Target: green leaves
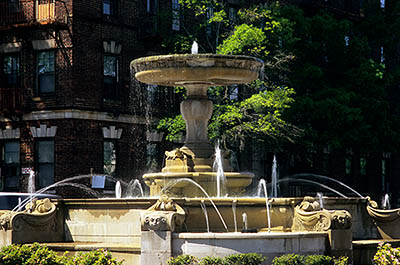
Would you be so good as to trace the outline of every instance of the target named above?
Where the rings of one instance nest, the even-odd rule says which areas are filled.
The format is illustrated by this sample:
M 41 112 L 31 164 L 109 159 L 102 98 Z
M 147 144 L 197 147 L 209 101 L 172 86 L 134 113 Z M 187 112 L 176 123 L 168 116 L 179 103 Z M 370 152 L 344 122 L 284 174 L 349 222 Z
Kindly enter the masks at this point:
M 218 47 L 217 52 L 223 54 L 242 54 L 260 56 L 265 56 L 266 48 L 264 45 L 264 42 L 266 38 L 265 34 L 262 29 L 253 26 L 251 25 L 244 24 L 236 26 L 232 35 L 225 39 L 222 44 Z

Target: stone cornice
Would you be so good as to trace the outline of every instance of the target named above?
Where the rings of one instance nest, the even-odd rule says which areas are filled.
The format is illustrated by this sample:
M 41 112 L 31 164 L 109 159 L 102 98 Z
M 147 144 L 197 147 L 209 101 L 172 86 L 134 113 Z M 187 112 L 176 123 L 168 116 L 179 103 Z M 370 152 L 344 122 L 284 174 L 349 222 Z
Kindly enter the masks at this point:
M 145 124 L 146 122 L 145 118 L 135 115 L 121 114 L 117 116 L 106 112 L 101 112 L 81 110 L 69 109 L 67 110 L 51 110 L 35 111 L 28 113 L 24 114 L 22 120 L 27 121 L 46 120 L 69 119 L 95 120 L 100 121 L 104 121 L 124 123 L 135 124 Z

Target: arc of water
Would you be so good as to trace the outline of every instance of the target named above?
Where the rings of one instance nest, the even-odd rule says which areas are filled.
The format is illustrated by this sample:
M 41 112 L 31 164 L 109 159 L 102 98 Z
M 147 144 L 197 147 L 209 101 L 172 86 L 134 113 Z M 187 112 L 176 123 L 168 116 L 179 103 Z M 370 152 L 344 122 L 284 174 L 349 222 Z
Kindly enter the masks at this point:
M 323 179 L 329 180 L 335 182 L 344 187 L 348 189 L 352 192 L 356 194 L 358 196 L 362 198 L 366 198 L 354 189 L 344 183 L 333 178 L 321 175 L 308 173 L 300 173 L 302 174 L 296 174 L 291 176 L 291 177 L 297 178 L 297 176 L 302 177 L 307 176 L 311 176 Z
M 62 186 L 63 183 L 65 183 L 81 179 L 88 178 L 92 178 L 93 174 L 89 174 L 85 175 L 81 175 L 72 177 L 65 179 L 64 179 L 53 184 L 43 188 L 37 191 L 33 194 L 31 195 L 27 198 L 22 201 L 22 203 L 13 208 L 12 211 L 19 211 L 30 201 L 35 198 L 39 195 L 49 190 L 58 186 Z M 117 179 L 109 175 L 102 174 L 107 178 L 113 181 L 117 181 Z M 123 185 L 127 185 L 127 183 L 121 180 L 120 180 Z
M 207 233 L 211 233 L 210 232 L 209 222 L 208 215 L 206 207 L 204 200 L 201 200 L 200 205 L 202 209 L 203 213 L 205 217 L 207 230 Z
M 266 183 L 265 179 L 261 179 L 259 183 L 259 186 L 263 188 L 264 193 L 266 202 L 267 220 L 268 232 L 271 232 L 271 224 L 270 211 L 270 207 L 269 203 L 267 190 Z M 260 190 L 260 196 L 261 194 L 261 188 Z
M 211 198 L 202 186 L 196 182 L 189 178 L 182 178 L 180 179 L 179 179 L 172 181 L 165 186 L 161 191 L 161 193 L 165 192 L 165 190 L 167 190 L 173 186 L 180 182 L 184 182 L 185 181 L 190 183 L 194 185 L 200 189 L 210 202 L 213 206 L 217 213 L 226 231 L 229 232 L 229 231 L 225 222 L 220 212 L 215 204 Z
M 280 180 L 277 182 L 292 181 L 299 181 L 308 183 L 317 185 L 328 190 L 329 190 L 343 198 L 348 198 L 347 196 L 332 188 L 331 188 L 328 186 L 318 182 L 310 180 L 297 178 L 294 179 L 290 178 L 285 178 Z

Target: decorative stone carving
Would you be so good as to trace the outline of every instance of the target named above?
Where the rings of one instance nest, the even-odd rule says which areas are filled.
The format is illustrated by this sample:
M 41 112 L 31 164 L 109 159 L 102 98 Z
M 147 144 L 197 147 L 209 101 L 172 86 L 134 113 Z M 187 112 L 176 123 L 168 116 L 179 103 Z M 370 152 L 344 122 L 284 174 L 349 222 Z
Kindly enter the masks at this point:
M 295 231 L 326 231 L 330 229 L 347 229 L 351 227 L 351 217 L 350 213 L 344 210 L 331 210 L 321 209 L 319 202 L 312 197 L 306 196 L 302 202 L 294 208 L 294 216 L 292 230 Z
M 175 150 L 170 151 L 166 151 L 165 154 L 167 160 L 183 159 L 187 159 L 189 157 L 193 159 L 195 158 L 195 156 L 194 152 L 189 149 L 188 147 L 184 146 L 183 147 L 174 149 Z
M 26 205 L 26 209 L 21 212 L 17 212 L 9 211 L 0 216 L 0 229 L 17 231 L 24 230 L 30 231 L 31 230 L 43 230 L 55 229 L 56 225 L 56 205 L 51 202 L 47 197 L 46 199 L 40 200 L 34 199 Z
M 41 124 L 40 127 L 30 127 L 31 132 L 33 137 L 35 138 L 40 137 L 51 137 L 51 138 L 55 137 L 55 135 L 57 130 L 57 126 L 46 127 L 48 126 L 44 124 Z
M 182 207 L 181 207 L 172 200 L 165 195 L 162 195 L 160 199 L 153 205 L 145 211 L 141 213 L 141 225 L 142 231 L 147 231 L 151 230 L 156 231 L 171 231 L 173 232 L 180 226 L 184 223 L 186 213 L 185 212 Z
M 368 202 L 367 207 L 367 211 L 376 227 L 379 233 L 383 239 L 400 239 L 400 208 L 389 210 L 378 209 L 378 204 L 374 201 L 367 197 Z

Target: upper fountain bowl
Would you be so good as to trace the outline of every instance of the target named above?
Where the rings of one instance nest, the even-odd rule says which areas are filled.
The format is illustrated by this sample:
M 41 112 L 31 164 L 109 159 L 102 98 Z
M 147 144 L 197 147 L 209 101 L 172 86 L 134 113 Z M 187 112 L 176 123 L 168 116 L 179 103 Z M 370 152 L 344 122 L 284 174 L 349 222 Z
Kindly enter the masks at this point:
M 181 86 L 194 85 L 215 86 L 219 85 L 223 86 L 228 85 L 248 83 L 258 78 L 260 72 L 263 66 L 263 61 L 257 58 L 247 56 L 208 54 L 176 54 L 172 55 L 152 56 L 138 59 L 131 62 L 131 67 L 135 68 L 135 77 L 140 81 L 148 84 L 168 86 Z

